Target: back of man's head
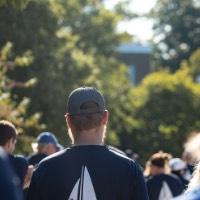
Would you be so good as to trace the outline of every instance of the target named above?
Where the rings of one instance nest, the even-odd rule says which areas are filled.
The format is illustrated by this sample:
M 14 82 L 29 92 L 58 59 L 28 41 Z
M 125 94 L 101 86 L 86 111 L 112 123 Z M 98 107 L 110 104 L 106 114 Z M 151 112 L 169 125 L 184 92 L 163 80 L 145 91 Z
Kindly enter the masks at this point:
M 15 140 L 17 136 L 17 132 L 15 126 L 10 122 L 5 120 L 1 120 L 0 123 L 0 146 L 3 146 L 3 148 L 6 144 L 8 142 L 12 139 Z
M 99 127 L 101 125 L 101 121 L 105 110 L 105 102 L 104 98 L 99 91 L 92 87 L 81 87 L 71 92 L 68 99 L 67 111 L 70 116 L 70 120 L 74 127 L 75 127 L 76 131 L 80 131 L 87 130 Z

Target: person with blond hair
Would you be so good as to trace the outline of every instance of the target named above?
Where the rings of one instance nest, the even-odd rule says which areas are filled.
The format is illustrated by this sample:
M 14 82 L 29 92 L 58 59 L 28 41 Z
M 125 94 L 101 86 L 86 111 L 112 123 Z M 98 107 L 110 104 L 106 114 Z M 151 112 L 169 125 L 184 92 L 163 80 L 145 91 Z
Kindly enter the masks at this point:
M 182 158 L 187 164 L 187 170 L 186 179 L 189 180 L 190 180 L 194 169 L 195 164 L 200 160 L 200 133 L 198 132 L 194 132 L 190 134 L 190 135 L 187 139 L 184 145 L 184 151 L 182 157 Z
M 174 175 L 170 174 L 169 164 L 169 160 L 171 157 L 171 155 L 167 153 L 160 151 L 160 152 L 153 154 L 148 161 L 149 172 L 149 176 L 147 180 L 147 186 L 149 197 L 150 200 L 169 200 L 174 197 L 180 195 L 183 191 L 184 186 L 178 177 Z
M 189 183 L 187 190 L 184 193 L 184 194 L 176 198 L 173 199 L 176 200 L 200 200 L 200 162 L 198 162 L 198 163 L 195 167 L 195 169 L 193 173 L 192 178 Z

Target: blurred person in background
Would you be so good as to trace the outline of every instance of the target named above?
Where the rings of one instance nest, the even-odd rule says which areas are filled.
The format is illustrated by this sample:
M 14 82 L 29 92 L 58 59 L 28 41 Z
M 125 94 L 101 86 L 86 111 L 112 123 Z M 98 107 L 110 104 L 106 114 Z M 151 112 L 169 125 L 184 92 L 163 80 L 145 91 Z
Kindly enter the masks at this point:
M 37 166 L 38 163 L 43 159 L 48 156 L 57 152 L 63 148 L 58 142 L 58 141 L 54 134 L 50 132 L 43 132 L 39 134 L 36 140 L 36 143 L 32 143 L 32 146 L 34 153 L 29 156 L 28 159 L 29 165 Z
M 26 195 L 27 193 L 28 187 L 30 184 L 31 177 L 33 172 L 33 167 L 31 172 L 30 170 L 31 166 L 28 165 L 28 161 L 27 160 L 24 156 L 20 155 L 16 155 L 15 154 L 14 159 L 11 160 L 12 166 L 14 166 L 14 169 L 15 175 L 16 173 L 19 178 L 20 182 L 20 186 L 23 191 L 23 198 L 24 200 L 26 199 Z M 29 179 L 29 184 L 28 182 Z
M 196 166 L 191 179 L 190 181 L 187 189 L 184 193 L 184 194 L 176 198 L 173 199 L 176 200 L 200 200 L 200 161 Z
M 15 155 L 11 162 L 12 162 L 12 164 L 14 167 L 14 171 L 18 176 L 20 180 L 20 183 L 23 189 L 24 180 L 27 173 L 28 167 L 28 162 L 26 158 L 24 156 L 20 155 Z
M 125 152 L 127 157 L 128 157 L 134 160 L 138 160 L 139 159 L 139 155 L 136 153 L 131 150 L 133 149 L 126 149 Z
M 187 164 L 188 173 L 186 179 L 189 180 L 190 180 L 191 176 L 192 175 L 194 166 L 200 161 L 200 133 L 192 133 L 185 143 L 184 146 L 184 151 L 182 157 L 182 158 Z
M 26 172 L 27 162 L 25 158 L 24 157 L 14 156 L 13 153 L 14 152 L 17 138 L 17 131 L 14 125 L 10 122 L 5 120 L 1 120 L 0 123 L 0 139 L 1 155 L 2 155 L 1 160 L 1 165 L 0 170 L 1 174 L 0 179 L 1 177 L 1 184 L 5 184 L 5 188 L 6 186 L 9 192 L 15 192 L 10 194 L 6 193 L 4 194 L 0 192 L 0 199 L 6 198 L 6 196 L 8 197 L 13 194 L 13 198 L 14 199 L 18 197 L 14 197 L 14 195 L 17 196 L 14 194 L 17 190 L 17 194 L 21 200 L 22 196 L 21 193 L 24 176 Z M 21 167 L 21 163 L 25 164 L 25 168 Z M 6 155 L 8 156 L 8 162 L 7 160 Z M 14 189 L 10 189 L 14 187 Z M 10 179 L 10 181 L 7 180 Z M 11 191 L 14 190 L 16 191 Z
M 182 159 L 186 164 L 187 168 L 186 169 L 185 175 L 185 179 L 189 181 L 191 179 L 193 171 L 194 171 L 194 166 L 196 161 L 195 160 L 197 159 L 193 160 L 192 152 L 187 152 L 187 150 L 184 150 L 183 154 L 182 155 Z
M 14 152 L 17 139 L 17 131 L 14 125 L 10 122 L 5 120 L 1 120 L 0 123 L 0 145 L 4 150 L 7 153 L 9 160 L 14 176 L 15 177 L 16 175 L 15 181 L 17 185 L 19 185 L 21 192 L 23 189 L 24 193 L 24 199 L 26 198 L 26 194 L 28 186 L 30 183 L 31 175 L 33 170 L 31 166 L 29 166 L 28 161 L 23 155 L 14 155 L 13 152 Z M 1 200 L 1 195 L 0 198 Z
M 0 147 L 0 199 L 3 200 L 22 200 L 22 193 L 21 188 L 20 188 L 18 179 L 14 173 L 11 164 L 10 166 L 9 158 L 8 158 L 6 153 L 2 147 Z
M 15 149 L 15 147 L 17 139 L 17 131 L 14 125 L 10 122 L 5 120 L 1 120 L 0 123 L 0 145 L 5 151 L 8 155 L 12 155 Z
M 171 155 L 167 153 L 160 151 L 160 152 L 153 154 L 148 161 L 147 167 L 145 170 L 146 176 L 148 176 L 147 182 L 147 186 L 149 197 L 150 200 L 169 200 L 174 197 L 180 195 L 183 191 L 184 187 L 182 183 L 178 177 L 174 175 L 170 174 L 169 164 L 169 160 L 171 157 Z
M 186 161 L 185 163 L 182 159 L 178 158 L 172 158 L 169 162 L 170 170 L 171 168 L 171 173 L 177 175 L 182 182 L 184 186 L 184 188 L 185 190 L 188 185 L 189 181 L 188 180 L 187 181 L 185 177 L 187 172 L 186 169 L 187 171 L 187 166 Z

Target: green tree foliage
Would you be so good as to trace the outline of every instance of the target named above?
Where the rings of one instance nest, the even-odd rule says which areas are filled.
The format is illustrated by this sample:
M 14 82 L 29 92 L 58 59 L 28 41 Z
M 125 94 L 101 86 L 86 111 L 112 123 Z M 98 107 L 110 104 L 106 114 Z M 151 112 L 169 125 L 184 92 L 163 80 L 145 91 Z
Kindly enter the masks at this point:
M 193 78 L 193 80 L 198 82 L 199 84 L 200 82 L 199 78 L 200 76 L 200 49 L 197 49 L 190 57 L 188 60 L 183 61 L 182 66 L 182 67 L 186 68 L 190 68 L 190 70 L 189 70 L 191 75 Z
M 128 79 L 126 66 L 122 65 L 117 59 L 116 48 L 124 36 L 115 32 L 116 25 L 123 13 L 120 6 L 120 15 L 105 9 L 101 1 L 86 0 L 82 1 L 74 0 L 54 0 L 40 1 L 30 1 L 23 10 L 14 8 L 6 5 L 0 7 L 0 28 L 1 32 L 0 47 L 4 46 L 6 41 L 10 41 L 14 44 L 8 60 L 12 60 L 19 65 L 26 63 L 29 67 L 19 67 L 5 72 L 5 67 L 0 69 L 1 85 L 5 88 L 1 92 L 3 99 L 8 98 L 6 106 L 10 106 L 10 112 L 17 112 L 14 122 L 23 128 L 23 123 L 29 123 L 28 118 L 24 120 L 24 115 L 31 116 L 36 112 L 40 111 L 42 115 L 41 121 L 46 124 L 46 130 L 53 131 L 66 145 L 66 128 L 64 116 L 66 109 L 67 96 L 72 89 L 82 85 L 93 85 L 102 91 L 105 95 L 110 116 L 108 135 L 108 143 L 117 145 L 123 149 L 130 148 L 139 153 L 143 159 L 153 152 L 162 149 L 176 155 L 180 155 L 183 142 L 189 133 L 200 128 L 200 105 L 199 101 L 200 93 L 200 86 L 195 82 L 197 73 L 199 73 L 199 51 L 195 52 L 188 61 L 184 62 L 179 70 L 173 74 L 167 71 L 161 71 L 148 75 L 138 87 L 133 88 Z M 37 77 L 37 84 L 32 88 L 24 87 L 24 83 L 20 88 L 11 87 L 7 88 L 11 80 L 15 80 L 15 86 L 25 82 L 28 86 L 34 81 Z M 27 126 L 26 136 L 38 135 L 38 131 Z M 28 107 L 20 106 L 25 95 L 31 99 Z M 18 123 L 18 119 L 23 120 Z
M 183 67 L 173 74 L 167 71 L 161 71 L 153 73 L 146 77 L 141 84 L 141 85 L 134 89 L 132 96 L 132 100 L 133 104 L 132 115 L 135 122 L 132 127 L 133 134 L 130 134 L 129 141 L 135 141 L 134 146 L 144 156 L 159 150 L 163 150 L 172 153 L 176 156 L 180 156 L 182 151 L 183 144 L 191 131 L 199 130 L 200 126 L 200 104 L 199 100 L 200 96 L 200 85 L 194 82 L 189 69 L 188 67 Z
M 27 110 L 30 102 L 28 98 L 24 97 L 21 101 L 17 103 L 14 98 L 11 97 L 11 89 L 18 87 L 30 88 L 34 81 L 33 79 L 25 82 L 18 82 L 14 80 L 9 79 L 7 75 L 8 71 L 13 70 L 18 67 L 23 67 L 27 65 L 32 61 L 32 57 L 26 53 L 19 57 L 19 56 L 14 58 L 13 61 L 11 59 L 12 45 L 9 41 L 0 51 L 0 119 L 8 120 L 15 124 L 18 130 L 19 135 L 18 138 L 18 143 L 17 148 L 18 152 L 22 152 L 24 153 L 30 151 L 30 146 L 25 143 L 30 142 L 31 138 L 28 137 L 24 134 L 31 130 L 41 130 L 43 125 L 39 124 L 40 114 L 36 113 L 30 116 L 27 115 Z
M 0 0 L 0 7 L 5 6 L 11 6 L 18 9 L 20 8 L 21 9 L 25 7 L 29 0 Z
M 119 122 L 123 113 L 120 109 L 126 101 L 126 93 L 129 91 L 130 83 L 127 78 L 127 69 L 116 60 L 117 55 L 115 51 L 124 36 L 116 33 L 116 25 L 121 16 L 104 8 L 102 1 L 84 0 L 85 1 L 71 0 L 58 1 L 52 0 L 50 1 L 30 1 L 24 10 L 17 10 L 7 6 L 0 8 L 0 29 L 1 31 L 0 46 L 4 45 L 4 41 L 10 41 L 14 43 L 13 55 L 20 55 L 26 51 L 30 52 L 33 57 L 33 61 L 29 68 L 21 68 L 9 73 L 9 77 L 21 81 L 35 77 L 37 78 L 37 83 L 34 89 L 29 89 L 23 88 L 12 90 L 12 95 L 18 94 L 18 102 L 25 95 L 31 99 L 29 110 L 29 115 L 39 110 L 42 114 L 42 122 L 46 124 L 48 130 L 53 132 L 62 139 L 63 143 L 66 141 L 66 126 L 64 116 L 66 109 L 67 96 L 72 89 L 82 85 L 93 85 L 100 89 L 106 96 L 107 102 L 113 112 L 111 118 L 109 141 L 116 144 L 120 144 L 116 132 L 120 131 L 115 127 L 114 119 Z M 38 132 L 30 132 L 28 134 L 37 136 Z M 117 100 L 120 94 L 120 101 Z
M 171 70 L 174 71 L 179 67 L 183 59 L 188 59 L 191 55 L 200 45 L 200 6 L 199 1 L 195 0 L 159 0 L 151 13 L 155 21 L 154 29 L 155 33 L 154 41 L 155 43 L 155 51 L 154 56 L 161 66 L 166 67 L 170 67 Z

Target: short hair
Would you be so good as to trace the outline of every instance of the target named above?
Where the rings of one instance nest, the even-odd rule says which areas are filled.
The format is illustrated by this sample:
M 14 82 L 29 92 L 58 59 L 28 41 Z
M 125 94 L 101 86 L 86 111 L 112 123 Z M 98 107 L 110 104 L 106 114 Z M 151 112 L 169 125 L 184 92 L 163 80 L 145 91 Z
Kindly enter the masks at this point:
M 153 154 L 150 158 L 149 163 L 152 165 L 163 168 L 168 163 L 171 158 L 171 155 L 162 151 L 158 151 L 160 152 Z
M 15 127 L 11 122 L 4 120 L 0 120 L 0 145 L 3 146 L 11 139 L 14 138 L 12 139 L 16 139 L 17 135 L 17 132 Z
M 70 115 L 70 120 L 71 122 L 74 126 L 76 130 L 77 131 L 90 130 L 88 129 L 96 128 L 100 126 L 104 111 L 99 111 L 98 105 L 94 102 L 88 101 L 90 102 L 83 103 L 80 107 L 81 110 L 88 110 L 92 109 L 93 111 L 92 113 L 88 113 L 75 115 Z

